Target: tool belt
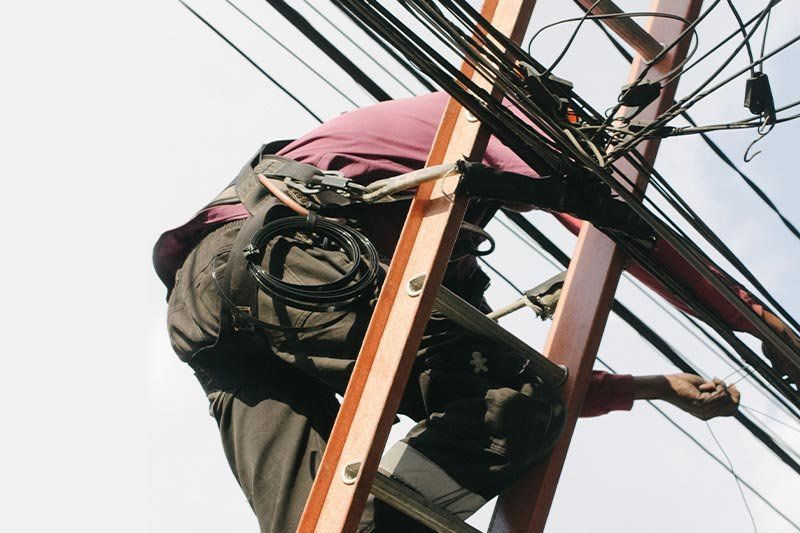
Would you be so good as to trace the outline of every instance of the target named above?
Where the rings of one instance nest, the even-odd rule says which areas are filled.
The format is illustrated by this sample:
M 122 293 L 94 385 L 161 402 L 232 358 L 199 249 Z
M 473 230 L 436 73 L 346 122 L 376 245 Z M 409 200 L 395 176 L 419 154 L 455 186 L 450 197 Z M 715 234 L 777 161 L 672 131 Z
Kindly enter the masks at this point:
M 358 186 L 338 172 L 324 171 L 312 166 L 275 155 L 287 142 L 283 141 L 263 146 L 242 169 L 230 185 L 205 206 L 204 210 L 215 206 L 242 203 L 250 215 L 243 223 L 234 240 L 225 269 L 218 277 L 214 274 L 222 300 L 219 333 L 214 344 L 201 349 L 192 358 L 191 365 L 206 392 L 222 388 L 230 384 L 240 384 L 254 366 L 263 366 L 265 358 L 251 355 L 242 357 L 235 365 L 221 362 L 220 346 L 225 345 L 224 358 L 229 358 L 231 352 L 252 353 L 265 348 L 254 336 L 258 328 L 269 325 L 258 320 L 258 303 L 259 283 L 253 274 L 253 242 L 259 231 L 272 222 L 283 222 L 295 213 L 266 189 L 259 180 L 259 175 L 266 177 L 276 187 L 303 206 L 328 213 L 349 205 L 346 195 L 336 191 Z M 242 346 L 238 351 L 230 349 L 233 344 Z M 331 223 L 320 221 L 320 225 Z

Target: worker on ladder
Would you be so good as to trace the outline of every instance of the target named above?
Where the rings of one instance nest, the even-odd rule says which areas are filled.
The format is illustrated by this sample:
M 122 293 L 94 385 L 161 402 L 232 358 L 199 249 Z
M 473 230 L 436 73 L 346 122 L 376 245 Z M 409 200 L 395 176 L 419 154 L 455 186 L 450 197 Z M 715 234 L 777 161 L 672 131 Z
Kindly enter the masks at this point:
M 298 523 L 339 407 L 335 395 L 344 392 L 409 203 L 400 201 L 368 205 L 343 205 L 330 216 L 316 214 L 313 203 L 336 204 L 335 194 L 312 186 L 326 180 L 354 190 L 376 181 L 423 167 L 447 99 L 440 93 L 379 104 L 339 116 L 298 139 L 262 147 L 230 186 L 185 225 L 161 235 L 154 252 L 155 269 L 168 288 L 168 330 L 174 350 L 194 371 L 206 393 L 233 473 L 257 516 L 262 531 L 293 531 Z M 547 453 L 561 432 L 564 412 L 558 392 L 490 343 L 434 314 L 427 327 L 399 411 L 418 422 L 405 438 L 388 449 L 379 468 L 434 503 L 465 519 Z M 635 399 L 663 399 L 702 419 L 735 413 L 740 393 L 718 380 L 711 382 L 690 374 L 637 377 L 594 372 L 581 414 L 588 417 L 631 408 Z M 475 261 L 484 226 L 502 205 L 496 201 L 472 199 L 443 284 L 481 310 L 489 310 L 482 296 L 490 281 Z M 419 526 L 382 503 L 371 500 L 362 520 L 363 531 L 416 531 Z M 698 280 L 674 268 L 672 273 L 687 280 L 705 303 L 734 329 L 749 331 L 748 323 Z M 492 167 L 536 177 L 532 170 L 494 137 L 489 143 L 483 162 Z M 788 329 L 742 289 L 741 297 L 786 336 Z M 562 221 L 575 230 L 581 222 L 562 216 Z

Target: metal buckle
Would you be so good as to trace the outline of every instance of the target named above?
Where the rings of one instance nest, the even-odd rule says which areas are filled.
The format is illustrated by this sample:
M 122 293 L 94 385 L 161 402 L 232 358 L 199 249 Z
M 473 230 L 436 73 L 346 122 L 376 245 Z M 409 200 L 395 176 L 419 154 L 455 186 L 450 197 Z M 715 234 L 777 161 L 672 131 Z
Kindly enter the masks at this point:
M 359 199 L 366 193 L 366 188 L 345 177 L 343 173 L 339 171 L 323 171 L 323 174 L 315 175 L 305 183 L 293 179 L 289 177 L 284 179 L 284 183 L 289 187 L 294 189 L 306 195 L 314 195 L 327 190 L 334 191 L 347 197 Z

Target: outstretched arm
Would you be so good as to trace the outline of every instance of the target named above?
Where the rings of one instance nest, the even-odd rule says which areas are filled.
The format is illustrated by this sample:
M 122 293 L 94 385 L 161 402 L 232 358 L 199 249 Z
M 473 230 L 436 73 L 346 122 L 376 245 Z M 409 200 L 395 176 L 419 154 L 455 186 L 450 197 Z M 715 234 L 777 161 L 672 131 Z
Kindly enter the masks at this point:
M 737 412 L 740 398 L 740 394 L 734 385 L 728 386 L 716 377 L 713 381 L 708 381 L 697 375 L 685 373 L 667 375 L 643 376 L 634 376 L 634 399 L 663 400 L 673 404 L 690 414 L 702 420 L 706 420 L 719 416 L 731 416 Z
M 596 371 L 592 375 L 587 393 L 581 412 L 582 417 L 599 416 L 616 410 L 630 410 L 635 400 L 661 400 L 666 401 L 699 418 L 705 420 L 719 416 L 729 416 L 735 414 L 738 409 L 740 394 L 735 386 L 728 386 L 720 380 L 707 381 L 699 376 L 686 373 L 646 376 L 622 375 Z

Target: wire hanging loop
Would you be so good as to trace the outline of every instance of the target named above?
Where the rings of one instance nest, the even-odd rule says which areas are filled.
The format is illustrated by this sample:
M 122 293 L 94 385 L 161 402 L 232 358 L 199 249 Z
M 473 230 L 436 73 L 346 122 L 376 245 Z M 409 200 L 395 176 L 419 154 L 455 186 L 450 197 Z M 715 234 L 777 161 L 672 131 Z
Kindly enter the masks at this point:
M 757 129 L 758 137 L 749 144 L 744 154 L 743 158 L 744 162 L 748 163 L 761 153 L 761 150 L 756 151 L 752 154 L 751 151 L 756 143 L 760 141 L 770 133 L 774 127 L 775 123 L 773 116 L 765 112 L 762 116 L 762 120 Z

